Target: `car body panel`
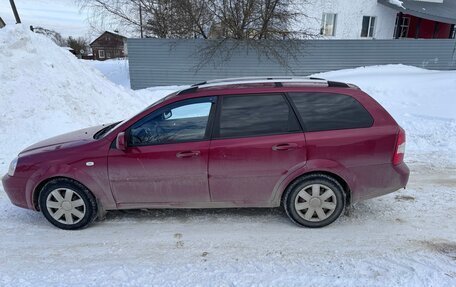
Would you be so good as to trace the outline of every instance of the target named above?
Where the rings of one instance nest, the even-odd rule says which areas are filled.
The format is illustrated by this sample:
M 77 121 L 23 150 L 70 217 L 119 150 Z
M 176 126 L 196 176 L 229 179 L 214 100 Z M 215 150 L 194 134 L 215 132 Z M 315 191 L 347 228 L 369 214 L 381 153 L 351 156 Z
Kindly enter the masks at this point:
M 193 142 L 133 147 L 129 148 L 125 151 L 110 148 L 108 159 L 108 169 L 112 192 L 118 204 L 137 204 L 160 203 L 210 202 L 207 173 L 209 141 Z M 178 157 L 179 153 L 194 152 L 198 155 L 186 157 Z
M 298 166 L 305 164 L 306 158 L 306 153 L 305 138 L 303 133 L 292 133 L 283 135 L 249 137 L 244 138 L 212 140 L 210 148 L 209 165 L 209 184 L 212 201 L 219 202 L 237 202 L 240 204 L 246 204 L 256 202 L 262 202 L 267 205 L 271 203 L 274 187 L 280 178 L 285 174 L 287 174 Z M 281 146 L 287 144 L 292 144 L 293 146 L 285 150 L 274 150 L 276 146 Z

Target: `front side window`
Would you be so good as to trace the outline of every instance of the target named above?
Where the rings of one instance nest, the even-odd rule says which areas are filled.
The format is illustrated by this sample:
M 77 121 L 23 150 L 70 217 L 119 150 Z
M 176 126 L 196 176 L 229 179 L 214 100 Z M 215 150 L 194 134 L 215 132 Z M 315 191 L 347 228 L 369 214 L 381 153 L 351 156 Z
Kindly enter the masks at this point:
M 183 142 L 204 140 L 206 137 L 206 131 L 213 100 L 212 98 L 202 98 L 194 100 L 189 100 L 185 101 L 165 107 L 153 112 L 136 123 L 128 131 L 129 137 L 129 145 L 134 146 L 165 144 Z
M 369 113 L 357 100 L 352 97 L 347 95 L 328 93 L 290 93 L 290 96 L 296 107 L 302 119 L 307 132 L 348 129 L 371 127 L 374 121 Z
M 281 134 L 300 131 L 300 127 L 296 117 L 283 95 L 277 94 L 267 94 L 264 95 L 223 96 L 219 123 L 214 136 L 220 138 L 247 137 L 254 136 Z
M 361 37 L 374 37 L 375 25 L 376 17 L 368 16 L 363 16 L 362 27 L 361 33 Z
M 103 50 L 98 50 L 98 54 L 99 58 L 105 58 L 105 51 Z
M 336 22 L 337 14 L 331 13 L 323 13 L 321 31 L 320 29 L 320 34 L 324 36 L 334 36 L 335 34 Z

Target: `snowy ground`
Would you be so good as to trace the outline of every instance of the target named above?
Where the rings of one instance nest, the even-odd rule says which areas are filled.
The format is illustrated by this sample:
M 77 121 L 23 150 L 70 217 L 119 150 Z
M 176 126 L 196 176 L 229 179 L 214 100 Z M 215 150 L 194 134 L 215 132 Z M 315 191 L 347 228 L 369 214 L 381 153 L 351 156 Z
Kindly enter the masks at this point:
M 86 60 L 81 60 L 84 62 L 95 68 L 101 72 L 108 79 L 113 82 L 126 88 L 130 88 L 130 81 L 128 67 L 128 60 L 124 59 L 113 59 L 111 60 L 100 61 Z
M 111 286 L 178 285 L 225 286 L 456 286 L 456 146 L 456 72 L 438 72 L 397 65 L 365 68 L 332 72 L 319 75 L 330 79 L 347 81 L 357 84 L 384 105 L 408 132 L 406 160 L 412 171 L 408 189 L 358 204 L 350 216 L 344 216 L 328 227 L 316 230 L 299 228 L 291 224 L 280 209 L 206 210 L 166 210 L 110 212 L 105 221 L 97 223 L 85 230 L 72 232 L 59 230 L 47 223 L 41 214 L 12 206 L 0 186 L 0 286 L 58 286 L 64 285 Z M 25 29 L 0 29 L 0 174 L 5 173 L 9 162 L 22 148 L 42 138 L 84 126 L 121 119 L 135 112 L 178 87 L 154 88 L 135 92 L 109 82 L 90 64 L 81 62 L 43 37 L 32 35 Z M 117 73 L 118 83 L 125 84 L 125 74 L 94 63 L 108 77 Z

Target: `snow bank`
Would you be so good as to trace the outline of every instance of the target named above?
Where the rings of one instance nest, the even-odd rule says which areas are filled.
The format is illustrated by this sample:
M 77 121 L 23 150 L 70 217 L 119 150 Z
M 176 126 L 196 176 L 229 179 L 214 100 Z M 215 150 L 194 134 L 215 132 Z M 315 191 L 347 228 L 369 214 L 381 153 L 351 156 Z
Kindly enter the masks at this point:
M 39 140 L 61 133 L 88 126 L 120 120 L 135 113 L 143 108 L 145 104 L 133 97 L 130 90 L 125 89 L 107 80 L 101 73 L 87 65 L 83 64 L 69 52 L 57 46 L 49 39 L 41 35 L 33 33 L 21 25 L 10 25 L 0 30 L 0 145 L 2 149 L 0 153 L 0 171 L 4 171 L 10 160 L 23 148 Z
M 98 70 L 106 77 L 111 81 L 128 89 L 130 88 L 129 67 L 128 60 L 120 59 L 112 59 L 103 61 L 85 60 L 81 60 L 82 62 L 95 68 Z

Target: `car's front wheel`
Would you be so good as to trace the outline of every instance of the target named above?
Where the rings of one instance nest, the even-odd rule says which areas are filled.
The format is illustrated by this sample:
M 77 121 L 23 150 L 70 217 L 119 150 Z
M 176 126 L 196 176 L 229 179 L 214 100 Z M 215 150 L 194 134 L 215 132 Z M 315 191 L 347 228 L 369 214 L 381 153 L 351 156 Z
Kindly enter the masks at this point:
M 345 205 L 345 198 L 342 186 L 333 178 L 323 174 L 312 174 L 300 178 L 290 185 L 287 189 L 284 198 L 284 207 L 289 218 L 294 222 L 302 226 L 316 228 L 326 226 L 333 222 L 339 217 L 343 210 Z
M 69 230 L 80 229 L 86 227 L 96 218 L 97 212 L 97 206 L 95 198 L 87 188 L 78 182 L 67 178 L 58 178 L 48 181 L 43 187 L 39 195 L 39 205 L 43 214 L 48 221 L 57 227 Z

